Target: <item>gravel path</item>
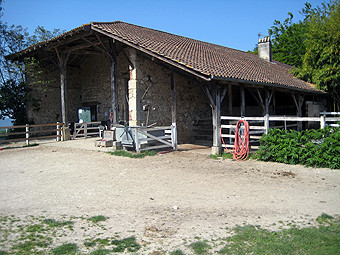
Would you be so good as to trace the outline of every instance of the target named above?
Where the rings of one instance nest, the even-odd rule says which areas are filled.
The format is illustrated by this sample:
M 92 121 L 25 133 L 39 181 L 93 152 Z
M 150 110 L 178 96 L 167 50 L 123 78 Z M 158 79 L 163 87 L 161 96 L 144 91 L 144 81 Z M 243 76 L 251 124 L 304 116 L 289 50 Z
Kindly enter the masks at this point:
M 106 153 L 68 146 L 61 146 L 68 143 L 48 143 L 33 147 L 8 149 L 0 151 L 0 214 L 22 217 L 29 215 L 50 217 L 71 216 L 87 216 L 103 215 L 108 217 L 107 228 L 124 236 L 134 235 L 139 242 L 148 244 L 150 250 L 160 247 L 170 250 L 181 245 L 184 239 L 192 240 L 196 237 L 207 239 L 222 237 L 225 233 L 225 228 L 246 224 L 254 224 L 272 228 L 274 223 L 291 220 L 302 223 L 314 219 L 323 213 L 334 215 L 340 213 L 340 171 L 327 169 L 318 169 L 249 160 L 245 162 L 238 162 L 230 160 L 214 160 L 209 158 L 207 154 L 199 151 L 180 151 L 139 159 L 134 159 L 112 156 Z M 73 239 L 78 239 L 75 232 Z

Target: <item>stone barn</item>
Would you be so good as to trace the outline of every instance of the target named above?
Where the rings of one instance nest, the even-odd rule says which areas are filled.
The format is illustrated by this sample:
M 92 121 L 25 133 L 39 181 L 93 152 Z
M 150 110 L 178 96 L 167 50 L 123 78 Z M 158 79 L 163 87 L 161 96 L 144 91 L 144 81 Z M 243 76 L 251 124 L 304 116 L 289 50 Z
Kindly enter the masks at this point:
M 313 85 L 293 77 L 289 71 L 291 67 L 271 59 L 271 43 L 269 37 L 259 40 L 259 55 L 249 53 L 160 31 L 123 22 L 115 22 L 95 22 L 83 25 L 48 41 L 39 43 L 7 57 L 10 59 L 22 61 L 26 58 L 32 57 L 39 61 L 39 85 L 31 78 L 32 99 L 27 109 L 29 120 L 37 124 L 55 122 L 78 122 L 78 110 L 88 106 L 91 112 L 91 121 L 106 121 L 111 118 L 113 123 L 125 123 L 131 126 L 166 125 L 174 125 L 177 129 L 178 143 L 195 143 L 201 139 L 194 134 L 198 125 L 211 131 L 211 136 L 205 139 L 212 143 L 215 153 L 220 147 L 219 131 L 221 123 L 220 115 L 241 116 L 262 116 L 267 113 L 273 114 L 302 116 L 309 114 L 307 105 L 312 105 L 320 111 L 326 94 Z M 28 78 L 33 71 L 27 70 Z

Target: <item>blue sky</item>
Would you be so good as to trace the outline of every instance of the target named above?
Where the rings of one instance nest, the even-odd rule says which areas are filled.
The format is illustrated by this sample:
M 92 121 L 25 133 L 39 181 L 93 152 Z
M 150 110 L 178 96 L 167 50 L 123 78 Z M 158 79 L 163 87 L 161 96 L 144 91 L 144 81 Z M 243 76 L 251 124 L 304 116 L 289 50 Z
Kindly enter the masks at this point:
M 266 34 L 268 30 L 273 24 L 274 20 L 284 20 L 289 12 L 293 13 L 296 21 L 302 17 L 298 13 L 304 6 L 305 0 L 188 0 L 87 0 L 3 0 L 4 14 L 2 19 L 9 24 L 20 25 L 28 28 L 31 33 L 39 24 L 50 30 L 58 28 L 68 31 L 81 25 L 93 21 L 114 21 L 118 20 L 200 40 L 225 46 L 245 51 L 253 49 L 257 41 L 259 32 Z M 318 0 L 308 0 L 314 8 L 324 1 Z

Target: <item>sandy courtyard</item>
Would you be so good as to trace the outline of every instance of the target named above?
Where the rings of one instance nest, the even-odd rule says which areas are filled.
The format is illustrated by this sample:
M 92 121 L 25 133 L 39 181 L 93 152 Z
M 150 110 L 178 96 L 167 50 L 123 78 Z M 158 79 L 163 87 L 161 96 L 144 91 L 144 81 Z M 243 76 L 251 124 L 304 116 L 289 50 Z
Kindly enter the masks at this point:
M 75 216 L 88 216 L 103 215 L 109 217 L 106 223 L 109 230 L 125 236 L 135 235 L 138 241 L 147 243 L 150 251 L 160 247 L 167 248 L 180 247 L 182 240 L 197 237 L 204 239 L 216 238 L 224 235 L 226 227 L 245 224 L 254 224 L 268 227 L 277 222 L 293 220 L 297 222 L 311 221 L 323 213 L 334 215 L 340 213 L 340 171 L 336 170 L 310 168 L 254 161 L 238 162 L 230 160 L 211 160 L 207 154 L 196 151 L 180 151 L 139 159 L 133 159 L 113 156 L 103 152 L 60 146 L 61 143 L 50 143 L 33 147 L 8 149 L 0 151 L 0 214 L 22 217 L 29 215 L 52 217 L 58 218 L 62 215 Z M 77 239 L 75 235 L 69 239 Z

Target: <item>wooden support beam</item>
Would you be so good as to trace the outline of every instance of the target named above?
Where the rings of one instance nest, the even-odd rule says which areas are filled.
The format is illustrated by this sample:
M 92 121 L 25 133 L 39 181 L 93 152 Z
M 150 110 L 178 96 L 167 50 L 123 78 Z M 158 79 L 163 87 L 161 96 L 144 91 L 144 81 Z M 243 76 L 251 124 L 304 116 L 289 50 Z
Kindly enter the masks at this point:
M 221 94 L 221 103 L 222 103 L 228 90 L 228 88 L 229 87 L 225 86 L 224 85 L 223 90 Z
M 246 113 L 245 111 L 246 107 L 245 96 L 245 89 L 242 85 L 240 88 L 241 103 L 240 108 L 240 114 L 243 118 L 244 117 Z
M 99 35 L 98 32 L 95 32 L 95 35 L 97 39 L 102 46 L 104 50 L 104 51 L 109 52 L 109 51 L 104 44 Z
M 61 104 L 62 122 L 66 125 L 68 124 L 67 109 L 67 80 L 66 78 L 67 64 L 70 54 L 70 53 L 59 52 L 58 48 L 56 47 L 55 46 L 56 55 L 57 54 L 58 64 L 60 75 L 60 82 L 61 100 Z
M 271 101 L 273 95 L 273 91 L 268 91 L 265 87 L 265 113 L 266 115 L 269 114 L 269 109 Z
M 248 90 L 253 97 L 256 101 L 259 106 L 260 106 L 262 110 L 262 114 L 265 114 L 265 105 L 264 105 L 262 97 L 258 89 L 256 89 L 257 93 L 258 94 L 254 93 L 255 92 L 251 89 L 248 89 Z
M 128 55 L 124 49 L 123 49 L 119 52 L 122 52 L 124 57 L 125 57 L 128 62 L 129 66 L 133 69 L 135 68 L 134 65 Z
M 89 40 L 85 38 L 83 38 L 81 39 L 88 43 L 96 49 L 105 55 L 109 56 L 108 57 L 112 58 L 112 56 L 111 52 L 107 52 L 105 49 L 103 49 L 94 43 Z M 109 38 L 109 41 L 113 43 L 111 38 L 110 40 Z M 111 47 L 110 50 L 111 51 Z M 111 43 L 110 44 L 111 46 Z
M 115 44 L 111 38 L 109 38 L 110 52 L 110 79 L 111 99 L 111 107 L 113 115 L 113 123 L 111 124 L 118 124 L 119 120 L 118 105 L 118 92 L 117 71 L 117 56 L 115 48 Z
M 215 106 L 212 110 L 213 126 L 213 141 L 212 154 L 219 154 L 219 156 L 222 152 L 221 139 L 220 135 L 221 121 L 221 89 L 219 85 L 215 84 L 213 84 L 212 89 L 213 97 L 215 100 Z
M 177 132 L 176 113 L 176 90 L 174 76 L 174 72 L 172 71 L 170 76 L 171 84 L 171 107 L 172 125 L 172 141 L 173 149 L 176 150 L 177 150 Z
M 232 115 L 233 104 L 232 89 L 232 84 L 228 84 L 228 109 L 229 115 Z

